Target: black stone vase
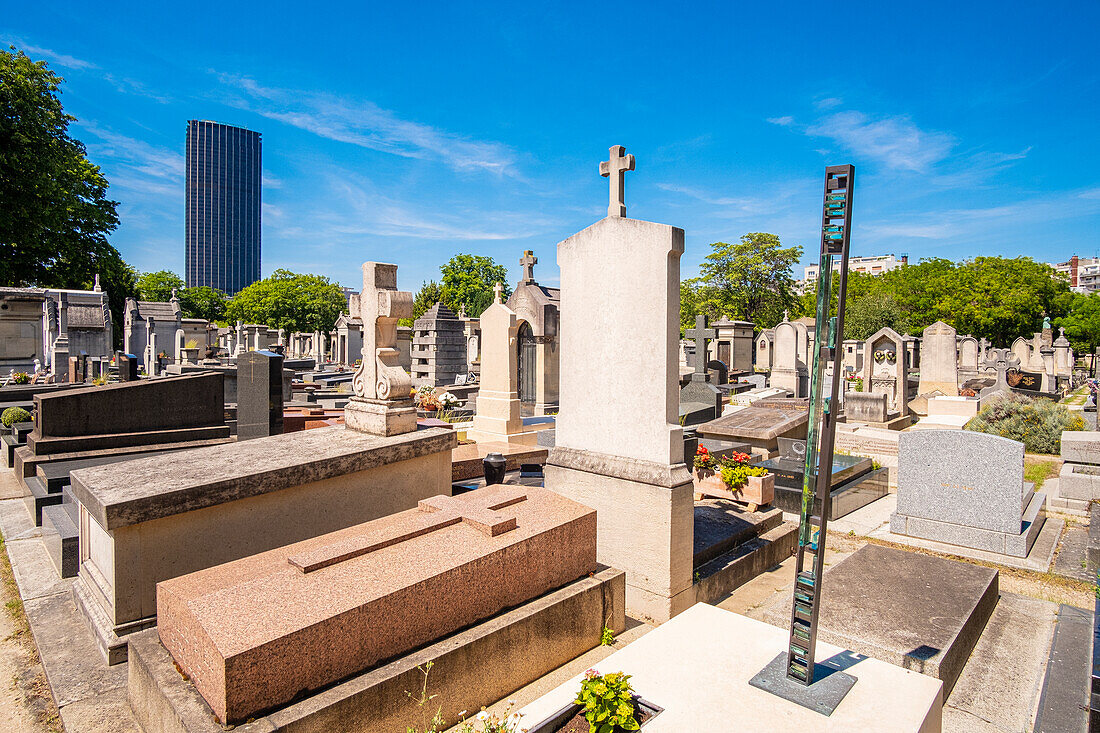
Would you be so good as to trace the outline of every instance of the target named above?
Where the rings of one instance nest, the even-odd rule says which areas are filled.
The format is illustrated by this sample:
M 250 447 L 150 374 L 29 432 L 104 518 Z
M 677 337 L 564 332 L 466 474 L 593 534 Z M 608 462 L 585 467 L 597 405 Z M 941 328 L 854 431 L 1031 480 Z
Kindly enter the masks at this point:
M 483 460 L 484 475 L 486 481 L 486 485 L 490 485 L 503 483 L 505 475 L 506 465 L 506 458 L 500 453 L 489 453 Z

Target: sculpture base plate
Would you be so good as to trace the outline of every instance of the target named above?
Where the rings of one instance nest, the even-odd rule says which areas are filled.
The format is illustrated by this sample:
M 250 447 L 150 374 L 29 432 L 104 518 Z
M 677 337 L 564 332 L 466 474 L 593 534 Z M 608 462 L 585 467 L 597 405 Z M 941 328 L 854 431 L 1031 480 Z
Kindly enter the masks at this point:
M 814 664 L 814 682 L 810 685 L 804 685 L 788 677 L 786 672 L 787 652 L 781 652 L 762 670 L 750 680 L 749 684 L 829 717 L 854 685 L 856 678 L 829 665 L 832 660 Z M 865 658 L 860 655 L 853 655 L 857 660 Z

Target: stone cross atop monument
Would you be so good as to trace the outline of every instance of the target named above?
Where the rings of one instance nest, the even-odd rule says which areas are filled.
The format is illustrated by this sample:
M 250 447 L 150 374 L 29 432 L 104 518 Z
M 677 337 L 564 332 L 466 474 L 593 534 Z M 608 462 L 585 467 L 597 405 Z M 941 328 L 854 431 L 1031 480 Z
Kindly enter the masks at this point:
M 502 303 L 503 293 L 503 285 L 500 281 L 494 284 L 494 303 Z
M 360 300 L 360 316 L 363 326 L 363 341 L 361 361 L 353 378 L 354 397 L 345 408 L 346 427 L 363 432 L 387 436 L 410 432 L 416 429 L 416 414 L 411 399 L 411 378 L 400 365 L 397 344 L 397 324 L 400 319 L 413 317 L 413 298 L 411 293 L 397 290 L 397 265 L 366 261 L 363 265 L 363 288 Z
M 531 284 L 535 282 L 533 272 L 533 266 L 538 263 L 538 259 L 533 254 L 532 250 L 526 250 L 523 257 L 519 262 L 523 268 L 523 276 L 520 284 Z
M 626 217 L 625 194 L 625 172 L 635 170 L 635 158 L 633 154 L 625 154 L 625 147 L 620 145 L 610 146 L 609 160 L 600 163 L 600 175 L 609 178 L 609 198 L 608 217 Z
M 707 352 L 706 347 L 707 340 L 717 338 L 717 331 L 706 328 L 706 317 L 700 313 L 696 318 L 696 325 L 694 329 L 689 329 L 684 333 L 687 338 L 695 340 L 696 344 L 695 353 L 695 370 L 692 376 L 692 381 L 705 381 L 706 377 Z

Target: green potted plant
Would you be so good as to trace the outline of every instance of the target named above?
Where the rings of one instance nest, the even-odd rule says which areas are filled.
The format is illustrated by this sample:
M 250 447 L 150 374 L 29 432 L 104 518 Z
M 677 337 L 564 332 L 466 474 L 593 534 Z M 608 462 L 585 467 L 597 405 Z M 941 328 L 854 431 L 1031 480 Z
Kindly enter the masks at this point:
M 590 733 L 621 733 L 639 730 L 663 710 L 635 694 L 629 682 L 631 676 L 620 672 L 601 674 L 595 669 L 585 671 L 577 696 L 571 704 L 564 707 L 546 719 L 529 728 L 527 733 L 556 733 L 560 731 L 571 731 L 586 730 Z

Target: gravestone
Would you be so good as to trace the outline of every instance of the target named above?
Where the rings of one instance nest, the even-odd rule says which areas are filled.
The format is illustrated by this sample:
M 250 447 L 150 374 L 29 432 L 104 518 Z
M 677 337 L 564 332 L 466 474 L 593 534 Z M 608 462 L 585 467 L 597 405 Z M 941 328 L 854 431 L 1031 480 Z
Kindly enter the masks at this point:
M 958 351 L 959 378 L 961 382 L 974 378 L 978 376 L 980 357 L 980 345 L 977 339 L 971 336 L 964 336 L 959 340 Z
M 771 358 L 771 377 L 769 386 L 788 390 L 796 398 L 806 397 L 808 390 L 808 371 L 806 360 L 808 346 L 805 326 L 784 321 L 776 327 Z
M 854 392 L 847 392 L 844 397 L 843 409 L 846 419 L 851 422 L 885 423 L 889 420 L 888 399 L 885 393 Z
M 627 608 L 634 616 L 663 622 L 695 602 L 692 574 L 693 540 L 693 480 L 684 462 L 684 436 L 678 421 L 679 262 L 684 250 L 684 230 L 666 225 L 624 217 L 622 172 L 633 167 L 633 157 L 624 158 L 622 146 L 614 146 L 603 172 L 610 177 L 611 214 L 558 244 L 557 261 L 561 270 L 560 331 L 561 335 L 560 402 L 555 443 L 545 467 L 546 487 L 598 510 L 599 520 L 597 560 L 627 573 Z
M 157 595 L 158 632 L 162 642 L 222 723 L 237 723 L 333 683 L 596 571 L 596 513 L 542 488 L 501 485 L 456 497 L 438 496 L 420 501 L 417 508 L 161 583 Z
M 1017 369 L 1020 363 L 1018 356 L 1013 352 L 1007 349 L 990 349 L 988 353 L 989 358 L 985 363 L 985 368 L 996 370 L 996 381 L 994 385 L 983 388 L 979 394 L 982 406 L 988 400 L 998 394 L 1011 395 L 1012 390 L 1008 382 L 1008 371 Z
M 685 337 L 695 340 L 695 352 L 693 357 L 694 369 L 689 382 L 680 391 L 681 414 L 687 409 L 695 418 L 688 425 L 713 420 L 721 414 L 723 398 L 721 391 L 707 381 L 707 341 L 716 337 L 716 331 L 706 327 L 706 317 L 700 314 L 696 318 L 695 328 L 685 331 Z
M 706 369 L 714 374 L 713 384 L 720 386 L 728 385 L 729 379 L 729 370 L 724 362 L 717 360 L 712 360 L 706 364 Z
M 834 454 L 830 487 L 830 518 L 840 518 L 888 494 L 888 468 L 876 468 L 869 457 L 839 454 Z M 806 441 L 801 439 L 778 438 L 779 454 L 777 458 L 755 458 L 753 464 L 762 466 L 775 476 L 775 489 L 774 506 L 790 513 L 799 513 L 801 509 L 803 481 L 805 470 Z M 814 514 L 820 515 L 821 502 L 818 497 Z
M 908 363 L 909 353 L 904 338 L 890 327 L 884 327 L 867 339 L 864 351 L 864 391 L 887 396 L 889 413 L 904 417 L 909 414 L 908 383 Z
M 1024 481 L 1023 469 L 1024 447 L 1021 443 L 997 436 L 967 431 L 926 430 L 902 433 L 899 439 L 898 498 L 897 511 L 891 516 L 891 531 L 898 534 L 1025 558 L 1046 518 L 1040 511 L 1045 501 L 1045 494 L 1033 491 L 1033 485 Z
M 261 350 L 253 350 L 238 356 L 236 367 L 237 379 L 237 440 L 244 440 L 281 434 L 283 430 L 283 375 L 282 371 L 283 357 L 275 353 Z
M 501 441 L 534 446 L 537 441 L 537 431 L 526 430 L 521 415 L 521 406 L 518 390 L 518 354 L 515 345 L 520 326 L 516 314 L 502 302 L 503 284 L 497 283 L 494 288 L 494 302 L 481 314 L 482 346 L 483 356 L 479 389 L 473 427 L 466 433 L 469 439 L 480 443 Z
M 750 406 L 725 415 L 696 427 L 696 431 L 702 438 L 748 443 L 757 452 L 770 454 L 778 448 L 778 438 L 790 438 L 805 439 L 808 420 L 808 401 L 805 399 L 767 397 L 753 401 Z
M 923 330 L 923 342 L 921 348 L 920 381 L 917 394 L 924 395 L 936 392 L 946 396 L 958 396 L 958 358 L 956 330 L 942 321 L 937 321 Z

